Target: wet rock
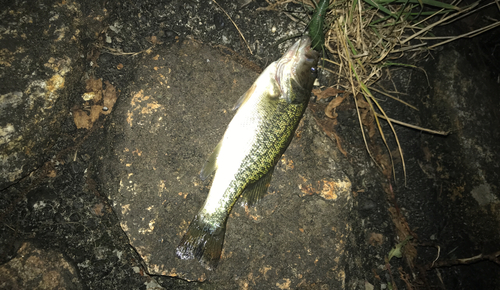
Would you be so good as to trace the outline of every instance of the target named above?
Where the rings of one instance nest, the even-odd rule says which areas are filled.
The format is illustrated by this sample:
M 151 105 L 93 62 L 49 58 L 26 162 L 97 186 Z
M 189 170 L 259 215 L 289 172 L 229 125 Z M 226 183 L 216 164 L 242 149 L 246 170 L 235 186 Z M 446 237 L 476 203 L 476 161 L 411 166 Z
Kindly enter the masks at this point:
M 143 58 L 137 72 L 137 78 L 130 88 L 130 95 L 121 99 L 116 112 L 118 117 L 110 130 L 108 138 L 114 149 L 105 161 L 107 174 L 103 184 L 131 244 L 143 258 L 150 274 L 171 276 L 193 281 L 209 281 L 218 285 L 218 289 L 232 289 L 235 285 L 259 285 L 265 288 L 272 288 L 279 284 L 293 288 L 314 285 L 343 285 L 346 276 L 342 266 L 346 257 L 346 245 L 351 230 L 346 218 L 351 207 L 351 182 L 343 172 L 328 138 L 319 131 L 310 115 L 306 117 L 294 140 L 277 166 L 267 197 L 255 207 L 247 208 L 236 205 L 229 218 L 221 261 L 216 271 L 207 271 L 195 260 L 180 260 L 175 255 L 175 250 L 189 223 L 204 201 L 211 183 L 199 180 L 199 171 L 213 147 L 217 144 L 233 114 L 229 109 L 258 76 L 247 68 L 226 58 L 211 48 L 193 41 L 187 41 L 167 50 L 158 50 Z M 116 134 L 125 136 L 117 141 Z
M 298 133 L 276 170 L 270 192 L 256 207 L 246 208 L 236 205 L 230 218 L 220 268 L 208 273 L 195 261 L 180 261 L 173 255 L 179 239 L 206 197 L 211 181 L 200 182 L 198 172 L 232 117 L 231 107 L 257 76 L 247 70 L 251 60 L 263 67 L 279 57 L 289 43 L 276 46 L 277 40 L 304 30 L 283 13 L 255 10 L 268 4 L 261 0 L 240 8 L 230 1 L 217 1 L 237 24 L 254 54 L 250 54 L 240 35 L 219 7 L 210 1 L 98 1 L 42 1 L 10 1 L 0 13 L 0 263 L 20 261 L 16 253 L 27 240 L 48 246 L 37 250 L 58 257 L 60 252 L 77 269 L 84 289 L 194 289 L 233 288 L 377 289 L 415 287 L 458 289 L 498 289 L 498 266 L 484 258 L 498 250 L 499 239 L 498 118 L 498 33 L 473 45 L 466 41 L 431 52 L 431 57 L 417 64 L 428 72 L 430 85 L 421 70 L 401 69 L 391 73 L 394 82 L 381 78 L 380 85 L 405 93 L 399 97 L 419 108 L 419 112 L 379 96 L 389 117 L 432 129 L 453 131 L 447 138 L 395 126 L 404 151 L 408 177 L 404 185 L 400 158 L 395 155 L 396 175 L 383 175 L 365 150 L 352 97 L 347 97 L 336 110 L 336 120 L 325 117 L 326 100 L 311 103 Z M 190 34 L 203 43 L 212 44 L 246 65 L 240 66 L 203 45 L 180 45 Z M 376 136 L 367 140 L 377 161 L 389 160 L 384 144 Z M 410 236 L 414 236 L 403 249 L 403 257 L 385 261 L 389 251 Z M 478 263 L 457 266 L 450 263 L 468 257 L 483 257 Z M 303 5 L 288 4 L 287 10 L 302 13 Z M 336 78 L 321 80 L 321 85 L 335 85 Z M 106 103 L 118 97 L 118 109 Z M 387 136 L 392 151 L 396 146 L 392 136 Z M 9 279 L 24 272 L 9 272 Z M 82 94 L 90 100 L 83 106 Z M 206 281 L 202 284 L 179 279 Z
M 444 254 L 439 258 L 444 261 L 497 252 L 500 241 L 500 233 L 497 229 L 500 218 L 500 192 L 494 189 L 500 188 L 500 173 L 498 161 L 500 149 L 500 133 L 496 128 L 499 121 L 500 100 L 494 97 L 500 89 L 499 83 L 491 78 L 492 71 L 478 65 L 481 61 L 480 53 L 472 60 L 465 51 L 474 43 L 462 43 L 461 45 L 451 46 L 437 55 L 436 61 L 426 60 L 424 65 L 430 73 L 431 87 L 428 92 L 430 97 L 422 97 L 420 102 L 415 101 L 421 111 L 419 118 L 424 126 L 443 129 L 452 131 L 451 135 L 445 138 L 414 134 L 412 139 L 405 136 L 407 152 L 415 156 L 410 165 L 417 174 L 408 185 L 407 190 L 418 193 L 416 196 L 406 195 L 402 199 L 402 205 L 407 209 L 410 224 L 420 229 L 416 231 L 422 241 L 438 244 Z M 461 282 L 463 289 L 472 288 L 492 289 L 499 285 L 500 272 L 498 268 L 486 261 L 468 266 L 442 270 L 440 278 L 428 273 L 431 280 L 443 279 L 444 283 L 452 283 L 465 275 L 471 278 Z M 419 91 L 423 88 L 411 86 L 410 90 Z M 436 239 L 431 241 L 433 234 Z
M 366 229 L 389 233 L 380 228 L 382 216 L 377 216 L 373 209 L 388 213 L 396 229 L 395 245 L 403 241 L 405 233 L 417 239 L 412 253 L 408 252 L 406 258 L 410 266 L 404 270 L 410 272 L 421 281 L 434 285 L 444 284 L 463 289 L 496 289 L 500 272 L 498 267 L 487 261 L 460 267 L 447 267 L 431 270 L 434 260 L 450 263 L 456 259 L 473 257 L 479 254 L 490 254 L 499 251 L 500 233 L 497 229 L 500 218 L 500 196 L 497 190 L 500 186 L 498 159 L 500 150 L 500 134 L 495 125 L 499 122 L 498 112 L 500 101 L 492 96 L 498 95 L 499 84 L 489 77 L 492 72 L 477 66 L 478 60 L 470 61 L 464 51 L 473 44 L 464 42 L 459 45 L 451 46 L 429 58 L 420 62 L 420 66 L 426 70 L 428 77 L 421 71 L 411 70 L 400 71 L 396 78 L 396 90 L 407 95 L 404 100 L 417 107 L 418 111 L 402 105 L 385 105 L 386 113 L 396 119 L 426 128 L 452 132 L 445 137 L 397 126 L 396 131 L 401 142 L 408 174 L 405 185 L 400 160 L 396 159 L 396 180 L 393 185 L 380 188 L 385 194 L 378 197 L 386 205 L 374 207 L 377 199 L 359 199 L 359 209 L 364 210 L 370 203 L 372 210 L 369 216 L 359 212 Z M 390 87 L 392 83 L 382 81 L 380 85 Z M 389 141 L 392 149 L 396 149 L 396 143 Z M 342 135 L 343 140 L 356 139 Z M 346 144 L 349 152 L 351 144 Z
M 17 253 L 16 257 L 0 267 L 0 288 L 7 289 L 84 289 L 79 279 L 77 270 L 61 253 L 51 250 L 45 250 L 37 247 L 31 243 L 25 242 L 21 247 Z
M 51 148 L 55 143 L 60 132 L 61 125 L 69 115 L 68 106 L 71 90 L 82 71 L 79 47 L 79 32 L 76 20 L 80 13 L 78 3 L 66 3 L 60 4 L 50 1 L 40 1 L 35 4 L 30 2 L 10 3 L 9 7 L 3 7 L 0 17 L 2 21 L 2 36 L 0 40 L 1 53 L 0 58 L 0 77 L 2 85 L 0 85 L 0 166 L 2 170 L 0 177 L 0 189 L 4 188 L 41 166 Z

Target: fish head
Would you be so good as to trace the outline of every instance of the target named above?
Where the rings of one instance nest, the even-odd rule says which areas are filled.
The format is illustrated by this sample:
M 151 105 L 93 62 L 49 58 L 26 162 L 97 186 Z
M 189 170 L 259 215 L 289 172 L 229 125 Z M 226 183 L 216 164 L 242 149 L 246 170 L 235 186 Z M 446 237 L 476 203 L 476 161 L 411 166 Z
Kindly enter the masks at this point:
M 291 46 L 278 62 L 278 68 L 276 78 L 284 95 L 289 91 L 290 85 L 299 86 L 304 89 L 309 90 L 311 89 L 316 77 L 316 68 L 319 58 L 319 53 L 311 48 L 311 40 L 309 36 L 303 36 Z
M 308 87 L 312 85 L 316 76 L 316 67 L 318 63 L 319 57 L 319 53 L 311 48 L 311 40 L 309 36 L 304 36 L 293 46 L 297 46 L 292 50 L 288 50 L 287 55 L 289 52 L 293 64 L 291 68 L 292 68 L 292 77 L 300 84 L 304 87 Z

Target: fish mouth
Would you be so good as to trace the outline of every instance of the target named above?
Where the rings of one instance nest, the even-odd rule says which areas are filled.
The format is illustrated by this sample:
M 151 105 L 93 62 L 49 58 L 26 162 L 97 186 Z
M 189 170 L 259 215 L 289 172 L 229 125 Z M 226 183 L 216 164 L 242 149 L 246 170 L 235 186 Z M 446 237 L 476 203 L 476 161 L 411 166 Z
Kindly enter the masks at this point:
M 319 52 L 318 52 L 311 48 L 312 40 L 308 35 L 303 36 L 291 46 L 284 56 L 278 61 L 278 70 L 276 74 L 276 79 L 283 92 L 287 90 L 280 81 L 287 78 L 285 71 L 290 70 L 290 77 L 301 84 L 310 79 L 311 75 L 310 73 L 312 68 L 316 66 L 319 58 Z
M 304 55 L 306 58 L 308 62 L 312 62 L 312 63 L 318 59 L 319 55 L 319 53 L 318 52 L 314 50 L 309 47 L 306 51 Z
M 311 40 L 309 36 L 302 36 L 300 40 L 294 43 L 287 51 L 284 56 L 284 57 L 288 59 L 296 57 L 303 53 L 308 54 L 311 49 L 310 45 L 312 41 Z
M 305 35 L 291 47 L 290 47 L 284 57 L 286 59 L 300 59 L 305 58 L 305 61 L 309 63 L 313 63 L 319 58 L 319 53 L 313 49 L 311 47 L 312 40 L 309 36 Z
M 300 45 L 299 49 L 301 49 L 305 48 L 310 49 L 310 46 L 312 41 L 310 37 L 306 35 L 307 36 L 302 36 L 300 41 Z
M 298 51 L 299 53 L 301 52 L 306 59 L 307 62 L 313 63 L 319 58 L 319 54 L 316 50 L 312 49 L 311 45 L 312 41 L 310 37 L 308 36 L 303 36 L 300 42 Z
M 319 53 L 313 49 L 312 49 L 311 45 L 312 41 L 310 37 L 308 36 L 303 36 L 299 42 L 297 53 L 300 54 L 300 53 L 304 55 L 308 62 L 312 62 L 319 57 Z

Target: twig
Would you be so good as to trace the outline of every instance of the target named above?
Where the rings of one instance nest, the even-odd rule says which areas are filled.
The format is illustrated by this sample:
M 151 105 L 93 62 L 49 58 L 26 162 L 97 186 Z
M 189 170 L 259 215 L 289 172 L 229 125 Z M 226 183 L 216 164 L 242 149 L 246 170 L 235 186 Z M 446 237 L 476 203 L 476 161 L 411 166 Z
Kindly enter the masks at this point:
M 490 3 L 484 5 L 476 9 L 472 10 L 467 13 L 464 14 L 460 16 L 455 19 L 453 19 L 450 21 L 442 24 L 442 25 L 446 25 L 454 21 L 456 21 L 467 16 L 476 12 L 480 10 L 493 4 L 494 4 L 494 2 L 490 2 Z M 497 1 L 499 0 L 495 0 Z
M 253 53 L 247 42 L 245 38 L 241 32 L 236 24 L 225 10 L 214 0 L 212 0 L 225 14 L 233 24 L 239 33 L 246 45 L 249 50 L 250 54 L 254 55 L 253 54 Z
M 478 5 L 479 2 L 476 2 L 467 8 L 451 15 L 436 22 L 428 26 L 416 33 L 402 41 L 401 44 L 403 44 L 416 37 L 424 33 L 425 32 L 429 31 L 436 26 L 452 18 L 457 17 L 457 15 L 461 14 L 470 10 L 474 8 Z M 412 26 L 416 28 L 416 25 Z
M 393 99 L 400 102 L 413 109 L 417 111 L 420 111 L 417 108 L 410 104 L 402 100 L 391 95 L 380 90 L 373 88 L 375 87 L 370 87 L 369 89 L 377 92 Z
M 500 21 L 493 23 L 485 27 L 480 28 L 470 32 L 457 36 L 452 38 L 433 45 L 427 48 L 431 49 L 433 48 L 447 43 L 464 37 L 470 37 L 470 38 L 475 36 L 486 31 L 494 28 L 500 26 Z
M 336 65 L 339 66 L 340 66 L 340 64 L 331 60 L 327 58 L 321 58 L 322 61 L 326 61 Z
M 450 133 L 448 132 L 442 131 L 438 131 L 424 128 L 414 125 L 410 124 L 400 121 L 387 117 L 378 113 L 376 113 L 377 117 L 379 117 L 386 120 L 388 119 L 391 121 L 390 122 L 404 126 L 418 130 L 424 131 L 429 133 L 441 135 L 446 136 Z
M 410 46 L 399 48 L 401 49 L 397 49 L 390 52 L 391 53 L 397 53 L 406 51 L 414 49 L 427 45 L 427 43 L 423 42 L 425 43 L 422 43 Z
M 110 48 L 111 47 L 106 47 L 104 46 L 103 48 L 109 51 L 107 52 L 113 55 L 129 55 L 133 56 L 146 52 L 150 51 L 153 47 L 154 46 L 152 46 L 147 49 L 137 52 L 123 52 L 116 49 Z
M 435 263 L 434 262 L 426 267 L 427 271 L 433 268 L 445 267 L 448 267 L 458 265 L 470 264 L 482 261 L 484 261 L 488 260 L 500 265 L 500 251 L 498 251 L 493 253 L 487 254 L 480 254 L 472 257 L 460 259 L 439 261 Z
M 440 255 L 440 246 L 437 246 L 437 248 L 438 252 L 436 257 L 434 261 L 432 262 L 431 267 L 432 268 L 437 260 L 439 259 Z

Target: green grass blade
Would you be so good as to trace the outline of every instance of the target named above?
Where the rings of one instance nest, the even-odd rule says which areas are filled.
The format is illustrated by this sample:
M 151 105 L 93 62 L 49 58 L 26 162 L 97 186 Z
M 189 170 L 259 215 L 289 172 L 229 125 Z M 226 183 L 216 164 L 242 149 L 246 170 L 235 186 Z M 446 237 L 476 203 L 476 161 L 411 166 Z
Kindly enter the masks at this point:
M 366 3 L 383 12 L 391 16 L 395 18 L 398 17 L 389 10 L 383 6 L 376 3 L 371 0 L 364 0 Z
M 414 4 L 426 5 L 441 8 L 447 9 L 460 10 L 460 8 L 454 5 L 449 4 L 434 0 L 410 0 L 407 2 Z M 379 6 L 398 3 L 399 4 L 405 3 L 408 1 L 406 0 L 376 0 L 375 4 Z

